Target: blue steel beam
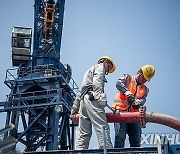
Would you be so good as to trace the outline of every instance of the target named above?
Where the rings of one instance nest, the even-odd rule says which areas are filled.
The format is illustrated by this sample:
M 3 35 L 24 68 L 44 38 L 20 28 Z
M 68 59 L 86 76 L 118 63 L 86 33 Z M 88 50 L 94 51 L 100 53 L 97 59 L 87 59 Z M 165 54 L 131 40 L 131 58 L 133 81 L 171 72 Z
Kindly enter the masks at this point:
M 19 135 L 17 139 L 19 141 L 27 132 L 33 125 L 33 124 L 39 120 L 39 119 L 44 113 L 47 109 L 47 107 L 46 107 L 41 111 L 40 115 L 39 113 L 38 115 L 31 123 L 24 131 L 24 132 Z
M 64 10 L 65 0 L 57 0 L 55 4 L 54 13 L 54 19 L 52 24 L 53 24 L 51 40 L 48 44 L 45 39 L 45 38 L 44 23 L 45 8 L 46 4 L 44 1 L 45 0 L 35 0 L 35 4 L 34 7 L 35 11 L 34 16 L 34 46 L 32 58 L 32 62 L 33 66 L 44 64 L 53 64 L 57 67 L 55 68 L 59 68 L 58 63 L 59 65 L 60 55 L 60 50 L 62 33 L 63 23 Z

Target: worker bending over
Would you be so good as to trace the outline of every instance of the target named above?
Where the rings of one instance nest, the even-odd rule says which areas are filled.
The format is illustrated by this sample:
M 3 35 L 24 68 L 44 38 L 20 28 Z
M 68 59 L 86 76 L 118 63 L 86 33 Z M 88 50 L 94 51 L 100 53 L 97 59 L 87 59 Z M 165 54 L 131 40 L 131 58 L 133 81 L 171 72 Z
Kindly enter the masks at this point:
M 144 105 L 146 101 L 147 93 L 148 95 L 149 89 L 143 84 L 147 81 L 149 82 L 152 77 L 153 77 L 155 73 L 155 68 L 151 65 L 145 65 L 139 70 L 135 76 L 130 76 L 129 74 L 125 74 L 119 79 L 118 80 L 116 84 L 116 88 L 118 89 L 118 93 L 116 94 L 114 102 L 112 108 L 117 110 L 115 111 L 119 112 L 138 112 L 140 107 Z M 115 143 L 114 147 L 117 148 L 123 148 L 125 143 L 126 135 L 127 133 L 129 137 L 130 147 L 140 147 L 141 137 L 141 126 L 139 122 L 137 123 L 116 123 L 114 124 L 115 134 Z
M 103 128 L 104 128 L 106 139 L 106 147 L 108 148 L 112 148 L 112 145 L 110 135 L 110 130 L 109 126 L 107 122 L 104 108 L 107 104 L 107 100 L 106 96 L 104 92 L 104 85 L 107 81 L 105 77 L 109 73 L 113 73 L 115 70 L 115 65 L 113 61 L 110 57 L 106 56 L 102 56 L 98 61 L 98 63 L 93 66 L 89 69 L 87 71 L 84 76 L 82 84 L 74 102 L 72 107 L 71 114 L 77 113 L 79 111 L 80 115 L 79 122 L 79 132 L 77 142 L 75 146 L 77 150 L 88 149 L 90 140 L 92 133 L 92 125 L 93 125 L 96 132 L 97 138 L 98 138 L 99 148 L 103 148 L 104 147 L 103 134 Z

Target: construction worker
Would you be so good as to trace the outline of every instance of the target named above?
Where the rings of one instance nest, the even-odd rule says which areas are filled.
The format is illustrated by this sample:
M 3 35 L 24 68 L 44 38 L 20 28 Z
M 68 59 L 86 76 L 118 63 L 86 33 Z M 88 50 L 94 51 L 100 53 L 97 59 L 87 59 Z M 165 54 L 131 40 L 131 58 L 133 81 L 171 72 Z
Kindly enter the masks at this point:
M 110 57 L 106 56 L 102 56 L 98 61 L 98 63 L 93 66 L 89 69 L 87 71 L 84 76 L 82 84 L 74 102 L 72 107 L 71 114 L 77 113 L 79 111 L 80 115 L 79 122 L 79 132 L 77 141 L 76 146 L 75 144 L 77 150 L 88 149 L 90 140 L 92 133 L 92 124 L 94 128 L 95 129 L 98 140 L 99 146 L 100 149 L 104 148 L 104 143 L 103 139 L 104 133 L 106 138 L 106 148 L 112 148 L 112 145 L 110 135 L 110 130 L 109 126 L 107 122 L 104 108 L 107 104 L 107 100 L 106 96 L 104 92 L 104 85 L 107 81 L 105 77 L 109 73 L 113 73 L 115 70 L 115 65 L 113 61 Z
M 116 110 L 116 112 L 138 112 L 140 107 L 144 105 L 146 101 L 147 93 L 148 95 L 149 90 L 145 85 L 146 81 L 148 81 L 149 82 L 154 75 L 155 73 L 155 68 L 151 65 L 145 65 L 139 70 L 135 76 L 130 76 L 129 74 L 125 74 L 119 79 L 118 80 L 116 84 L 116 88 L 118 89 L 118 93 L 116 94 L 114 102 L 112 106 L 112 108 Z M 126 135 L 127 133 L 129 137 L 130 147 L 140 147 L 141 135 L 141 126 L 139 122 L 137 123 L 116 123 L 114 124 L 115 134 L 115 143 L 114 147 L 117 148 L 123 148 L 125 143 Z

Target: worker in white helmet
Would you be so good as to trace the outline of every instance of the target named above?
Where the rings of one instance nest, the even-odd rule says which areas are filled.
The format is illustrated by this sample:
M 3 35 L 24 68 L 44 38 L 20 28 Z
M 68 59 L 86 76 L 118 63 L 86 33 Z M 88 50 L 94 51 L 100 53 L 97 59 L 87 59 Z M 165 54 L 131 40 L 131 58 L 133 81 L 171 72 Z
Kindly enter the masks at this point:
M 104 83 L 107 82 L 105 76 L 109 73 L 113 73 L 115 70 L 115 65 L 113 61 L 110 57 L 106 56 L 102 56 L 98 61 L 98 63 L 93 66 L 89 69 L 87 71 L 84 76 L 82 84 L 74 102 L 72 107 L 71 114 L 78 113 L 78 111 L 80 115 L 79 122 L 79 132 L 77 142 L 75 146 L 76 150 L 88 149 L 90 140 L 92 133 L 92 125 L 93 125 L 96 132 L 97 138 L 98 138 L 99 148 L 104 148 L 103 133 L 103 127 L 104 129 L 106 140 L 106 147 L 108 148 L 112 148 L 112 144 L 110 136 L 110 130 L 109 126 L 107 122 L 104 108 L 107 104 L 107 100 L 106 96 L 104 92 Z
M 118 89 L 112 108 L 116 110 L 118 112 L 138 112 L 140 107 L 144 105 L 146 101 L 147 93 L 148 95 L 149 90 L 145 85 L 145 84 L 148 80 L 148 83 L 154 75 L 155 73 L 155 68 L 151 65 L 145 65 L 139 70 L 135 76 L 130 76 L 129 74 L 125 74 L 119 79 L 118 80 L 116 84 L 116 88 Z M 139 122 L 137 123 L 116 123 L 114 124 L 115 132 L 115 143 L 114 147 L 117 148 L 123 148 L 125 142 L 126 136 L 127 133 L 129 137 L 130 147 L 138 147 L 140 146 L 141 134 L 141 126 Z

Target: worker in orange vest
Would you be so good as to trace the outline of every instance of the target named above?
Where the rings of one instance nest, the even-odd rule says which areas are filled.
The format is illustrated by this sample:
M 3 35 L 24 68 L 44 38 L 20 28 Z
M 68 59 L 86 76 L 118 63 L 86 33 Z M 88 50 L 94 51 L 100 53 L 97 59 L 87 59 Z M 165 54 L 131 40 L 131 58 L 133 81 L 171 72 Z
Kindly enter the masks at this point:
M 147 95 L 149 91 L 149 90 L 144 83 L 147 81 L 149 82 L 154 75 L 155 73 L 155 68 L 151 65 L 145 65 L 139 70 L 135 76 L 130 76 L 129 74 L 125 74 L 119 79 L 118 80 L 116 84 L 116 88 L 118 89 L 118 93 L 116 94 L 114 102 L 112 106 L 112 108 L 116 110 L 118 112 L 138 112 L 139 108 L 145 104 Z M 141 127 L 140 123 L 116 123 L 114 124 L 115 134 L 115 143 L 114 147 L 117 148 L 123 148 L 125 143 L 126 135 L 127 133 L 129 137 L 130 147 L 140 147 L 141 133 Z

